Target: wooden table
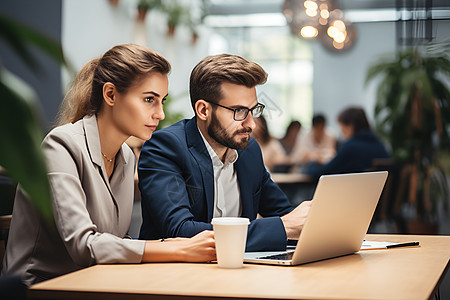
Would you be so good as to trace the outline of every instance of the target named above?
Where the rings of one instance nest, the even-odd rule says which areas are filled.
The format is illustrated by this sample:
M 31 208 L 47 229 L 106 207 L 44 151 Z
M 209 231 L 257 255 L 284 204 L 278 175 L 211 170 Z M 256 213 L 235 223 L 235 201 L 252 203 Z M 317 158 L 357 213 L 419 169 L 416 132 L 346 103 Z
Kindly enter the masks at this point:
M 274 182 L 278 184 L 281 189 L 286 195 L 293 206 L 297 206 L 299 204 L 303 201 L 312 199 L 315 189 L 317 181 L 312 177 L 308 175 L 299 173 L 271 173 L 271 177 Z
M 314 179 L 310 176 L 305 174 L 297 173 L 271 173 L 271 177 L 274 182 L 278 184 L 287 184 L 306 183 L 310 183 L 314 181 Z
M 400 248 L 385 250 L 371 250 L 361 251 L 356 254 L 293 267 L 271 266 L 247 264 L 241 269 L 221 269 L 214 263 L 193 264 L 189 263 L 181 263 L 122 265 L 98 265 L 32 286 L 29 292 L 30 298 L 63 299 L 193 299 L 194 296 L 201 299 L 381 299 L 431 299 L 448 269 L 450 254 L 450 236 L 367 235 L 366 239 L 371 240 L 400 242 L 419 240 L 422 246 L 418 248 Z

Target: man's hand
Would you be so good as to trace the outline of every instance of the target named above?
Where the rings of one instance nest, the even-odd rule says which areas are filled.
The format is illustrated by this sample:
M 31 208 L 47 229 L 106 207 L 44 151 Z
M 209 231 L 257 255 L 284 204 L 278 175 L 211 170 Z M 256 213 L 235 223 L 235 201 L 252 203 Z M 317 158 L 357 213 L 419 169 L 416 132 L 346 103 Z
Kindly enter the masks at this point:
M 299 206 L 289 213 L 281 217 L 282 222 L 283 222 L 286 233 L 288 239 L 298 239 L 302 229 L 306 221 L 312 202 L 313 201 L 303 201 Z

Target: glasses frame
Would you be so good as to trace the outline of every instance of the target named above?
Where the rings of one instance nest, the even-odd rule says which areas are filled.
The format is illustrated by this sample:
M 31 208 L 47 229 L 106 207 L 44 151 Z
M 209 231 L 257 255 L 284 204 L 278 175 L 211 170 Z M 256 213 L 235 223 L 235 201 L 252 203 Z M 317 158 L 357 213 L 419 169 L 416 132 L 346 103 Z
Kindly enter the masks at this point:
M 233 108 L 227 107 L 222 105 L 208 100 L 203 100 L 211 104 L 213 104 L 226 109 L 233 111 L 233 119 L 236 121 L 243 121 L 247 118 L 250 111 L 251 111 L 253 118 L 258 118 L 262 115 L 263 111 L 264 111 L 265 105 L 261 103 L 259 103 L 252 108 L 243 107 L 237 108 Z M 242 119 L 237 119 L 236 116 L 236 112 L 241 109 L 245 109 L 246 111 L 245 117 Z M 259 116 L 255 117 L 254 117 L 253 112 L 255 109 L 259 108 L 262 107 L 261 113 Z

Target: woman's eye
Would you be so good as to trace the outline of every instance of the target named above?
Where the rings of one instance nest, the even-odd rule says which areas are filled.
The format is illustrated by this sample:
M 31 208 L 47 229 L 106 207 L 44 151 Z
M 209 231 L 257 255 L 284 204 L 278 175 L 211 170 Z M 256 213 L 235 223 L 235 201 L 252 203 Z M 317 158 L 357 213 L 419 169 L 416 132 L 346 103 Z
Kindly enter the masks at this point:
M 154 101 L 154 97 L 146 97 L 144 100 L 145 102 L 150 103 Z
M 163 98 L 161 103 L 164 105 L 167 99 L 168 98 Z

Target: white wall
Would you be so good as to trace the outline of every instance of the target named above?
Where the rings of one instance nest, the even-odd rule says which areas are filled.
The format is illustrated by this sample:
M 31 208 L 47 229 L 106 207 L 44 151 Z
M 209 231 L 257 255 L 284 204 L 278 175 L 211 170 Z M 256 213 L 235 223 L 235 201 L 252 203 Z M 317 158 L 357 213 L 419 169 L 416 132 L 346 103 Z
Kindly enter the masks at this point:
M 359 23 L 354 25 L 358 33 L 356 44 L 346 52 L 342 53 L 332 53 L 324 48 L 321 44 L 313 44 L 313 51 L 314 78 L 313 83 L 313 100 L 314 112 L 319 112 L 324 113 L 327 117 L 329 125 L 335 134 L 339 133 L 336 119 L 339 113 L 349 105 L 355 105 L 362 106 L 366 111 L 369 118 L 372 119 L 373 113 L 372 113 L 375 102 L 375 85 L 373 84 L 366 86 L 364 85 L 367 70 L 370 64 L 374 62 L 380 55 L 388 52 L 395 51 L 395 23 L 391 22 L 375 23 Z
M 136 43 L 145 45 L 157 51 L 169 60 L 172 66 L 172 71 L 169 77 L 169 93 L 176 98 L 170 109 L 183 113 L 187 117 L 193 116 L 188 95 L 189 77 L 191 71 L 195 64 L 208 54 L 208 48 L 209 30 L 205 28 L 200 28 L 200 38 L 196 44 L 191 44 L 191 35 L 188 29 L 183 27 L 178 27 L 174 37 L 169 37 L 166 33 L 166 20 L 164 16 L 156 11 L 150 11 L 144 24 L 135 21 L 137 0 L 120 0 L 119 5 L 115 7 L 111 6 L 107 0 L 63 0 L 63 22 L 62 43 L 65 54 L 77 71 L 86 63 L 93 58 L 101 55 L 115 45 L 126 43 Z M 68 84 L 70 78 L 65 74 L 64 82 Z

